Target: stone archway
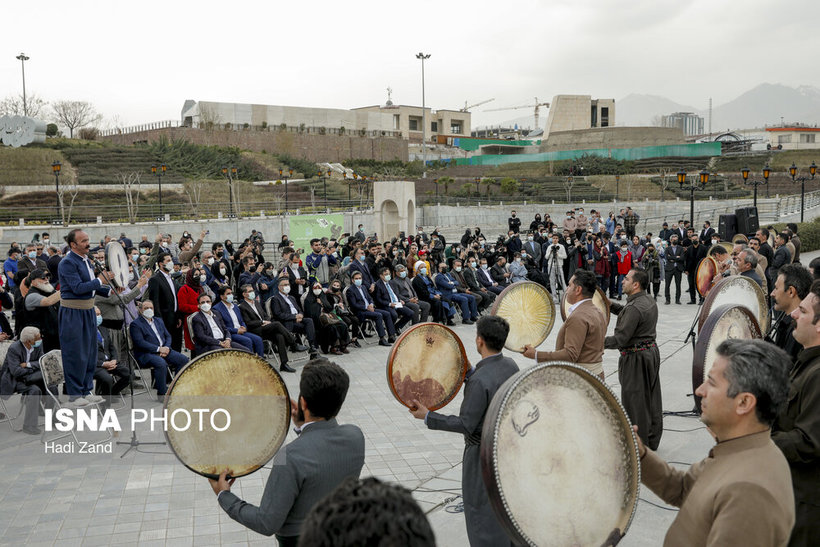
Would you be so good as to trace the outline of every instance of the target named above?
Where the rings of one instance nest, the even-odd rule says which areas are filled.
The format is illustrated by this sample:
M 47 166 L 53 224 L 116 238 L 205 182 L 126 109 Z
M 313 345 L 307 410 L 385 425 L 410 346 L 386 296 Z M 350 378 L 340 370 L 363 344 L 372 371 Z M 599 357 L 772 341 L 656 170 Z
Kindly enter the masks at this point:
M 415 203 L 413 199 L 409 199 L 407 205 L 407 229 L 406 233 L 408 236 L 414 234 L 416 228 L 415 207 Z
M 415 229 L 415 183 L 410 181 L 377 181 L 373 183 L 374 199 L 375 226 L 380 240 L 387 241 L 396 236 L 402 230 L 407 234 L 414 233 Z
M 384 241 L 388 241 L 392 238 L 397 236 L 400 230 L 401 220 L 399 216 L 399 210 L 397 204 L 391 200 L 384 200 L 381 205 L 380 215 L 381 217 L 380 234 L 380 239 Z

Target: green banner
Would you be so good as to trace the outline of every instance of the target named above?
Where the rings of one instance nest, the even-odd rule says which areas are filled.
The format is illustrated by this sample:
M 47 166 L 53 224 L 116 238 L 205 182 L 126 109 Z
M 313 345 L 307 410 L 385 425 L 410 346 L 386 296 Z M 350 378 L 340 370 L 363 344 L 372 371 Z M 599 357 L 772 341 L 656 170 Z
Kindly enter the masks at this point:
M 344 214 L 324 214 L 289 216 L 289 239 L 294 242 L 294 247 L 298 249 L 302 248 L 309 253 L 310 251 L 309 243 L 311 239 L 326 237 L 339 239 L 344 230 Z

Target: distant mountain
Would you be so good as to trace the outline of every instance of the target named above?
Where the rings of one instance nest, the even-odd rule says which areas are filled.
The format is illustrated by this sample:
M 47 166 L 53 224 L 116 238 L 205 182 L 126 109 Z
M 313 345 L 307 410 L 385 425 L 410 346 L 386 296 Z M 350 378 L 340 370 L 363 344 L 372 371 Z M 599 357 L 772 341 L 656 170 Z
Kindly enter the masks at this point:
M 657 116 L 667 115 L 676 112 L 694 112 L 698 111 L 693 107 L 679 104 L 664 97 L 644 94 L 631 94 L 621 99 L 616 101 L 615 122 L 617 126 L 651 126 Z
M 809 86 L 790 87 L 780 84 L 763 83 L 727 103 L 713 107 L 712 131 L 718 131 L 753 128 L 780 124 L 781 120 L 786 123 L 820 124 L 820 88 Z M 616 102 L 616 124 L 620 126 L 643 126 L 652 125 L 656 117 L 681 111 L 686 112 L 694 112 L 704 117 L 705 130 L 709 126 L 708 110 L 683 105 L 659 96 L 636 94 L 631 94 Z

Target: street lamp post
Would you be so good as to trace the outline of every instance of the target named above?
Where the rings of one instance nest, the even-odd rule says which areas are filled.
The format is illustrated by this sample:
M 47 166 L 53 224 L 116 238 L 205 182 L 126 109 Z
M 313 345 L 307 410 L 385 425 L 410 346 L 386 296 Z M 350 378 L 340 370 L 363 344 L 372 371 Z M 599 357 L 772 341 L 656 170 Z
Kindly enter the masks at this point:
M 348 201 L 350 202 L 352 198 L 351 197 L 351 183 L 348 182 L 347 173 L 345 172 L 347 171 L 343 172 L 343 179 L 348 188 Z
M 804 222 L 804 218 L 805 182 L 808 180 L 814 180 L 817 169 L 815 162 L 812 162 L 809 168 L 809 170 L 811 177 L 804 177 L 806 176 L 796 177 L 798 169 L 794 163 L 789 167 L 789 172 L 794 182 L 801 182 L 801 216 L 800 223 Z
M 616 188 L 616 192 L 615 201 L 617 202 L 619 198 L 619 185 L 620 175 L 616 174 L 615 176 Z
M 22 73 L 23 95 L 23 100 L 24 116 L 28 116 L 27 111 L 26 89 L 25 84 L 25 72 L 24 65 L 25 61 L 31 59 L 22 52 L 15 58 L 21 61 Z
M 423 164 L 423 178 L 426 178 L 426 114 L 425 91 L 424 61 L 430 58 L 431 54 L 426 54 L 419 52 L 416 56 L 416 58 L 421 60 L 422 68 L 422 142 Z
M 694 180 L 690 180 L 687 187 L 690 191 L 690 221 L 693 227 L 695 223 L 694 214 L 694 192 L 697 190 L 704 190 L 708 182 L 710 174 L 704 169 L 699 174 L 699 182 L 696 183 Z M 681 169 L 677 174 L 677 178 L 680 188 L 683 190 L 687 182 L 687 175 L 685 170 Z
M 329 168 L 326 173 L 326 177 L 323 184 L 324 186 L 324 194 L 325 208 L 327 209 L 328 205 L 327 190 L 326 183 L 328 178 L 329 179 L 331 175 L 332 172 Z
M 234 198 L 233 180 L 237 173 L 237 168 L 232 166 L 229 171 L 227 166 L 222 166 L 222 174 L 225 176 L 229 183 L 229 218 L 235 218 L 233 196 Z
M 284 177 L 285 191 L 285 215 L 288 211 L 288 200 L 289 202 L 288 193 L 288 177 L 286 176 Z M 283 177 L 283 169 L 279 168 L 280 181 Z M 289 173 L 292 177 L 293 170 L 289 168 Z
M 63 220 L 62 207 L 62 201 L 59 189 L 59 177 L 61 170 L 61 164 L 58 160 L 52 163 L 52 169 L 55 176 L 55 182 L 57 205 L 57 212 L 60 220 Z
M 481 179 L 480 177 L 475 177 L 476 192 L 476 196 L 479 197 L 480 197 L 480 189 L 479 191 Z
M 152 174 L 156 175 L 158 179 L 158 185 L 159 207 L 159 216 L 156 220 L 163 221 L 164 219 L 162 205 L 162 194 L 161 179 L 165 174 L 167 169 L 167 165 L 163 163 L 158 168 L 156 165 L 152 165 L 151 170 Z
M 758 191 L 757 187 L 760 185 L 767 185 L 771 170 L 767 163 L 762 172 L 764 180 L 749 180 L 750 170 L 748 167 L 744 167 L 741 171 L 742 177 L 745 185 L 751 185 L 754 187 L 753 202 L 754 207 L 757 208 L 757 197 Z M 767 187 L 767 194 L 768 192 L 768 185 Z

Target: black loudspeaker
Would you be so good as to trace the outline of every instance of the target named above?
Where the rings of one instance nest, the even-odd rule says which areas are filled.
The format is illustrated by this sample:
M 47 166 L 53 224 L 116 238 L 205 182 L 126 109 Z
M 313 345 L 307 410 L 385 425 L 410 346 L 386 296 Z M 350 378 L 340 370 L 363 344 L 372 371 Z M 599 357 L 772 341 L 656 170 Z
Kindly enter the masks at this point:
M 720 235 L 721 241 L 731 241 L 733 236 L 738 233 L 737 228 L 738 224 L 737 219 L 737 215 L 733 214 L 721 214 L 719 218 L 718 234 Z
M 748 235 L 756 233 L 759 228 L 758 212 L 756 207 L 745 207 L 741 208 L 737 208 L 735 212 L 737 220 L 737 232 Z

